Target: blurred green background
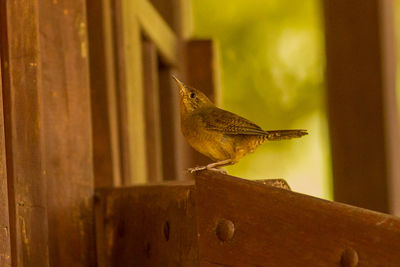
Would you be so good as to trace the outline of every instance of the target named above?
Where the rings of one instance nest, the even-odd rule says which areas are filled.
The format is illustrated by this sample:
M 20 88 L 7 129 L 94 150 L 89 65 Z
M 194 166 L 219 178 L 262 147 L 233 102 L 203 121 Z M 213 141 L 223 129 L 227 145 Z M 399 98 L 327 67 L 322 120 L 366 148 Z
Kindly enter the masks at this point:
M 325 65 L 322 12 L 321 2 L 317 0 L 294 1 L 290 0 L 256 0 L 238 1 L 192 0 L 194 19 L 194 36 L 200 38 L 212 38 L 216 41 L 219 52 L 222 94 L 222 107 L 247 118 L 255 122 L 266 130 L 279 129 L 307 129 L 310 135 L 295 140 L 276 142 L 269 142 L 258 148 L 254 153 L 247 156 L 234 166 L 227 168 L 228 172 L 233 175 L 250 179 L 285 178 L 293 190 L 328 199 L 332 198 L 331 172 L 329 142 L 324 94 L 324 69 Z

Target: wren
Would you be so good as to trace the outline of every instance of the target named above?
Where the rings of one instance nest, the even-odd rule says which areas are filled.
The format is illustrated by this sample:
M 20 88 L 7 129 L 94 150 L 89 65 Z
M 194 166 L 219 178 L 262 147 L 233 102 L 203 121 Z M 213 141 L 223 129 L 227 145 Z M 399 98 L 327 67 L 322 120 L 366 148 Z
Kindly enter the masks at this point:
M 245 155 L 254 151 L 256 147 L 262 144 L 267 140 L 274 141 L 287 139 L 298 138 L 308 134 L 306 130 L 272 130 L 264 131 L 256 124 L 240 116 L 225 110 L 216 107 L 212 101 L 202 92 L 186 85 L 174 76 L 173 77 L 179 86 L 180 102 L 181 130 L 188 143 L 197 151 L 213 160 L 215 162 L 204 166 L 200 166 L 187 169 L 191 173 L 203 170 L 209 170 L 227 173 L 220 167 L 231 165 L 236 163 Z

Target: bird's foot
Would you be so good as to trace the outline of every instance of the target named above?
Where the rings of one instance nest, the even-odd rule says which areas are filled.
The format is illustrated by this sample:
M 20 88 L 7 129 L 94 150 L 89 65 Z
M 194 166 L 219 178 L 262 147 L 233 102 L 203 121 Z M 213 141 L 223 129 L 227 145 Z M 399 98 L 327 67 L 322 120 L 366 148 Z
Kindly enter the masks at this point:
M 193 173 L 207 169 L 207 166 L 198 166 L 193 168 L 189 168 L 186 170 L 190 173 Z
M 199 171 L 208 170 L 218 172 L 223 174 L 227 174 L 227 171 L 223 169 L 216 168 L 211 166 L 198 166 L 193 168 L 189 168 L 186 170 L 190 173 L 194 173 Z

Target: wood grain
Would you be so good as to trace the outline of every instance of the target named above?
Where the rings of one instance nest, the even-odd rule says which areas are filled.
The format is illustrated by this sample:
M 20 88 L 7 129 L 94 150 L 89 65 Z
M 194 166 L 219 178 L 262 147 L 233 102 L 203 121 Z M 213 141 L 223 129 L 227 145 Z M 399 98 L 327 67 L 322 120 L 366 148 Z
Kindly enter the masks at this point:
M 193 184 L 164 185 L 138 186 L 130 188 L 112 189 L 100 189 L 97 193 L 96 215 L 97 239 L 99 249 L 99 266 L 197 266 L 196 218 L 194 208 Z
M 395 94 L 393 31 L 393 1 L 365 0 L 346 1 L 334 0 L 324 0 L 324 6 L 326 50 L 327 60 L 327 92 L 334 184 L 334 196 L 335 200 L 370 209 L 386 212 L 395 212 L 399 214 L 400 166 L 398 152 L 399 143 L 398 124 Z
M 170 67 L 164 65 L 160 65 L 159 72 L 159 77 L 161 122 L 162 142 L 163 164 L 163 176 L 164 180 L 179 180 L 183 179 L 184 170 L 183 163 L 183 158 L 184 154 L 182 150 L 184 139 L 180 129 L 179 100 L 179 92 L 174 81 L 172 79 L 172 74 L 174 73 Z
M 158 84 L 158 59 L 156 46 L 150 41 L 144 39 L 142 47 L 143 51 L 142 51 L 144 82 L 144 89 L 146 125 L 146 146 L 147 150 L 146 154 L 147 158 L 147 162 L 148 182 L 161 182 L 163 179 L 162 156 L 162 145 L 160 113 L 159 87 Z
M 0 266 L 6 267 L 11 266 L 11 254 L 10 231 L 9 218 L 8 195 L 6 166 L 5 136 L 4 135 L 4 122 L 2 90 L 2 77 L 1 64 L 0 66 L 0 215 L 1 213 L 0 220 Z M 1 63 L 1 56 L 0 61 Z
M 392 216 L 338 203 L 327 201 L 250 181 L 211 172 L 203 172 L 196 176 L 196 206 L 198 222 L 199 248 L 199 266 L 339 266 L 343 252 L 347 249 L 354 249 L 358 254 L 360 266 L 378 266 L 383 263 L 387 266 L 396 266 L 400 261 L 400 219 Z M 234 234 L 232 239 L 223 242 L 218 239 L 215 230 L 218 223 L 221 219 L 233 221 L 234 227 Z
M 161 57 L 164 59 L 167 64 L 171 66 L 175 66 L 179 65 L 178 51 L 179 47 L 179 41 L 173 30 L 161 16 L 149 1 L 145 0 L 135 0 L 135 13 L 142 29 L 144 33 L 148 36 L 150 40 L 154 42 L 160 52 Z M 175 14 L 173 10 L 174 6 L 169 5 L 165 11 L 171 14 Z
M 41 134 L 42 122 L 40 117 L 42 106 L 40 95 L 42 75 L 40 54 L 38 20 L 39 13 L 38 2 L 32 1 L 1 1 L 0 15 L 1 23 L 1 49 L 4 114 L 4 122 L 6 145 L 6 155 L 9 196 L 11 245 L 12 244 L 13 266 L 49 266 L 48 224 L 47 215 L 47 178 L 44 171 L 42 156 L 43 151 Z
M 64 2 L 44 1 L 39 1 L 39 26 L 42 75 L 41 79 L 42 85 L 40 92 L 40 117 L 41 122 L 39 130 L 41 140 L 43 173 L 47 180 L 48 191 L 47 196 L 49 244 L 49 252 L 50 264 L 54 266 L 95 266 L 94 218 L 92 197 L 94 192 L 91 115 L 88 60 L 88 48 L 86 10 L 86 0 L 73 0 Z
M 114 35 L 115 25 L 112 15 L 113 11 L 111 3 L 111 0 L 87 0 L 88 9 L 88 34 L 89 40 L 91 101 L 92 107 L 93 143 L 94 170 L 95 182 L 96 187 L 115 186 L 121 185 L 121 170 L 119 124 L 116 78 L 116 63 L 114 42 L 115 34 Z
M 124 185 L 130 185 L 134 183 L 146 181 L 147 177 L 146 145 L 145 126 L 145 115 L 143 82 L 142 53 L 142 39 L 139 23 L 136 14 L 136 1 L 123 0 L 119 0 L 114 2 L 115 11 L 117 44 L 116 46 L 118 58 L 118 98 L 120 109 L 120 116 L 122 167 L 123 176 L 122 177 Z

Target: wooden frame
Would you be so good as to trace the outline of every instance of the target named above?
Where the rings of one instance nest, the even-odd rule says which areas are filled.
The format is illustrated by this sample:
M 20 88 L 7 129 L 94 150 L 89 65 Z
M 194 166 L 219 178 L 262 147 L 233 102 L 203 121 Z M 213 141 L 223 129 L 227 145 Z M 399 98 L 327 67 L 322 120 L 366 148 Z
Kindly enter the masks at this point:
M 98 200 L 96 206 L 96 219 L 100 236 L 98 239 L 103 266 L 124 265 L 136 266 L 153 265 L 174 266 L 178 265 L 193 266 L 335 266 L 380 265 L 383 261 L 387 266 L 397 264 L 400 260 L 400 237 L 397 233 L 400 226 L 400 219 L 392 216 L 333 202 L 323 200 L 293 192 L 255 181 L 251 181 L 204 171 L 195 177 L 196 183 L 178 183 L 117 189 L 98 189 Z M 136 214 L 141 214 L 141 220 L 136 219 Z
M 393 0 L 357 0 L 353 1 L 325 0 L 324 5 L 327 64 L 327 95 L 334 181 L 334 200 L 379 211 L 400 214 L 400 170 L 398 149 L 400 145 L 399 138 L 395 91 L 395 70 L 393 18 Z
M 93 210 L 92 198 L 94 190 L 92 167 L 92 149 L 89 80 L 86 29 L 85 2 L 81 0 L 73 0 L 65 2 L 35 1 L 1 1 L 1 56 L 6 154 L 10 224 L 10 231 L 12 262 L 13 266 L 31 265 L 44 266 L 55 265 L 60 266 L 95 265 Z M 21 12 L 28 15 L 18 16 Z

